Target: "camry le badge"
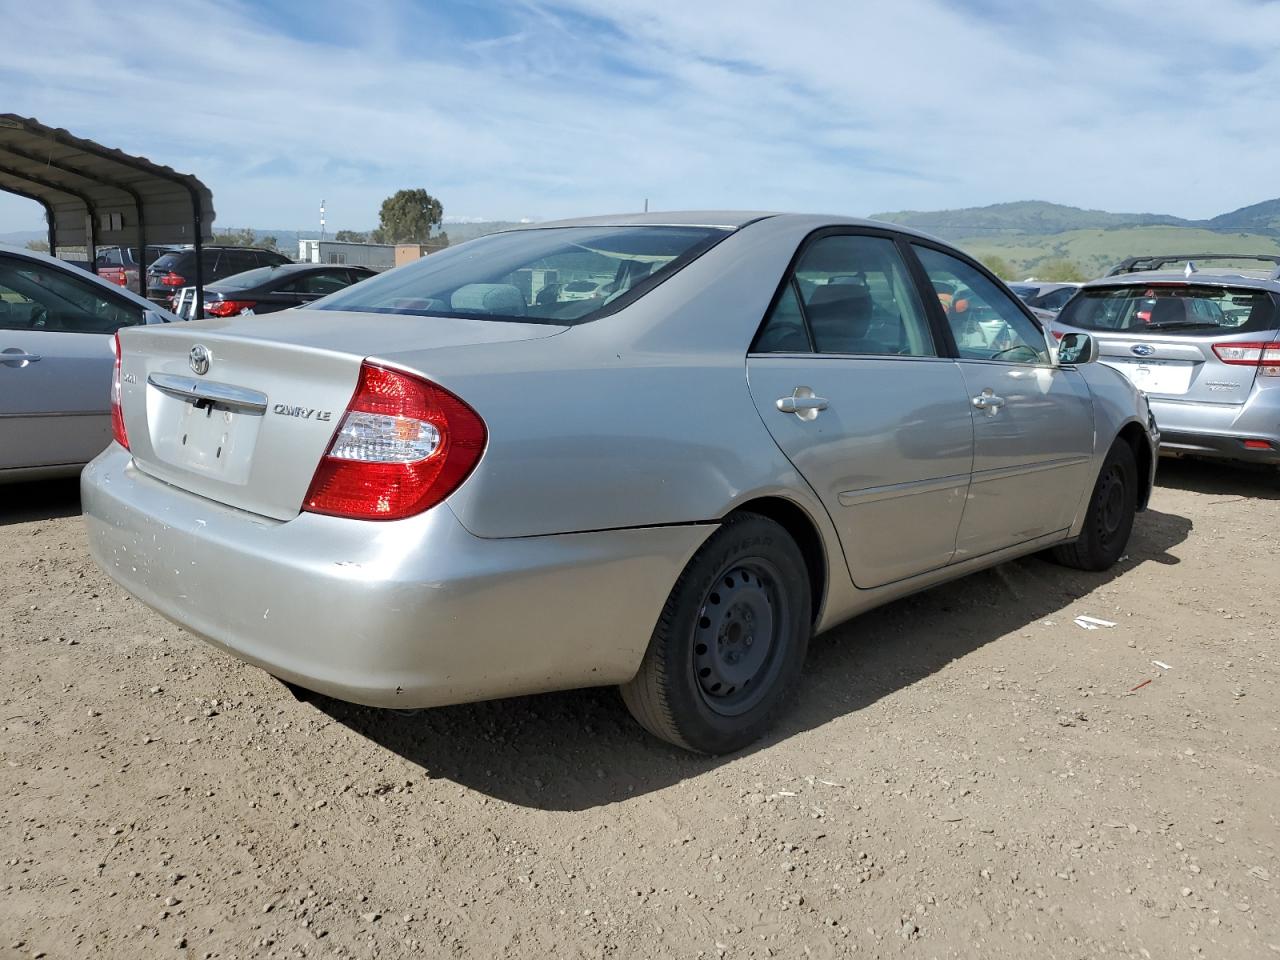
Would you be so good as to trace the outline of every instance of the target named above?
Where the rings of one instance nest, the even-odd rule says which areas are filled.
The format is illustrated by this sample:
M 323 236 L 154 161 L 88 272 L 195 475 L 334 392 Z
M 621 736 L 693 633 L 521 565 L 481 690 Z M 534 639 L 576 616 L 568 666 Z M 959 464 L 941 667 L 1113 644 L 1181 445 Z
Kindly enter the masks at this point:
M 1131 347 L 1131 352 L 1137 356 L 1148 357 L 1152 355 L 1156 352 L 1156 348 L 1146 344 L 1139 344 Z
M 198 375 L 203 375 L 207 373 L 210 367 L 211 357 L 209 350 L 204 345 L 196 344 L 189 350 L 189 364 L 192 370 Z

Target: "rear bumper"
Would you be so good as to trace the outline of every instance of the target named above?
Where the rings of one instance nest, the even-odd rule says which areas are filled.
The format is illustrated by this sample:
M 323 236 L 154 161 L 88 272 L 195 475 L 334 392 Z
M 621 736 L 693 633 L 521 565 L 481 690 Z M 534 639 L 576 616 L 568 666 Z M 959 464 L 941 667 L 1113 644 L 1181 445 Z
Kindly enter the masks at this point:
M 1280 390 L 1257 391 L 1244 405 L 1210 404 L 1150 399 L 1149 403 L 1160 428 L 1160 453 L 1168 455 L 1191 455 L 1224 458 L 1257 463 L 1280 463 Z M 1264 441 L 1270 445 L 1265 449 L 1253 449 L 1245 445 L 1245 440 Z
M 174 623 L 281 678 L 332 697 L 375 706 L 424 707 L 559 689 L 624 682 L 635 674 L 665 599 L 680 570 L 713 528 L 706 524 L 513 539 L 481 539 L 468 533 L 445 505 L 404 522 L 372 523 L 306 514 L 282 523 L 214 503 L 153 479 L 136 468 L 129 453 L 113 443 L 82 474 L 82 497 L 92 554 L 111 578 Z

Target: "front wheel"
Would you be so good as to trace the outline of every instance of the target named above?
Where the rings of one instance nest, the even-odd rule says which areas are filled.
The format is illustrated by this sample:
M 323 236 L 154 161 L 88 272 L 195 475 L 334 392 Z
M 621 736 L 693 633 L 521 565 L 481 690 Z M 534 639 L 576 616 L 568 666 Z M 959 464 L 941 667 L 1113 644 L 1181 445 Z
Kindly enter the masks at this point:
M 1055 562 L 1082 570 L 1101 571 L 1108 569 L 1121 557 L 1127 545 L 1136 513 L 1138 481 L 1137 466 L 1133 451 L 1126 441 L 1118 438 L 1112 446 L 1102 467 L 1089 502 L 1082 531 L 1077 541 L 1052 548 L 1049 555 Z
M 744 514 L 728 519 L 695 554 L 678 579 L 664 607 L 637 676 L 620 688 L 623 699 L 635 719 L 654 735 L 686 749 L 716 755 L 738 749 L 763 735 L 779 714 L 804 662 L 811 626 L 811 592 L 804 559 L 794 540 L 779 524 L 761 515 Z

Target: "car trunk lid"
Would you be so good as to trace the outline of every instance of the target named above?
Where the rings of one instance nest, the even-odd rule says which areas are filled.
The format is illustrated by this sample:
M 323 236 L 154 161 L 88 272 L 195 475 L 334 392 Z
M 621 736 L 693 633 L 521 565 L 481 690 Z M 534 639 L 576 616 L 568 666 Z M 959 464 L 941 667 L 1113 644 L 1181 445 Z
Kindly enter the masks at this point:
M 558 326 L 436 317 L 307 311 L 193 322 L 179 326 L 134 327 L 121 332 L 121 403 L 131 449 L 137 468 L 163 481 L 215 501 L 278 520 L 289 520 L 298 514 L 320 459 L 325 453 L 353 395 L 362 361 L 408 352 L 548 337 L 565 329 Z

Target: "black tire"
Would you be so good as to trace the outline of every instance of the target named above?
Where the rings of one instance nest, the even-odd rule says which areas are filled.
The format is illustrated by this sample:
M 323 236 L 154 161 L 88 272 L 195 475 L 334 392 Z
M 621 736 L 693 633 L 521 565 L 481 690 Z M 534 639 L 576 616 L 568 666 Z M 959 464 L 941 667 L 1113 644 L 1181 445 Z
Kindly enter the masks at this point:
M 760 737 L 774 722 L 786 702 L 803 665 L 811 631 L 811 591 L 804 559 L 793 538 L 777 523 L 762 516 L 746 513 L 729 518 L 690 559 L 666 602 L 637 675 L 619 689 L 633 717 L 653 735 L 694 752 L 720 754 L 737 750 Z
M 1111 567 L 1123 554 L 1129 540 L 1136 511 L 1138 488 L 1137 465 L 1132 448 L 1124 439 L 1117 439 L 1112 446 L 1100 472 L 1090 499 L 1083 528 L 1078 540 L 1052 548 L 1048 553 L 1052 560 L 1062 565 L 1089 571 L 1102 571 Z

